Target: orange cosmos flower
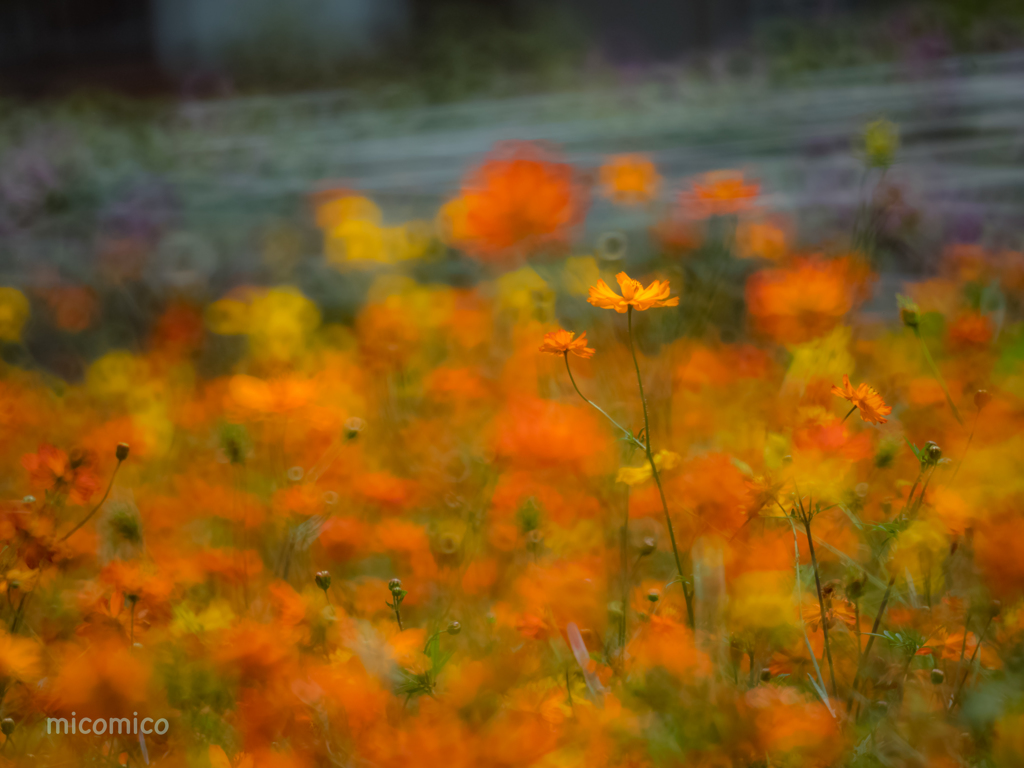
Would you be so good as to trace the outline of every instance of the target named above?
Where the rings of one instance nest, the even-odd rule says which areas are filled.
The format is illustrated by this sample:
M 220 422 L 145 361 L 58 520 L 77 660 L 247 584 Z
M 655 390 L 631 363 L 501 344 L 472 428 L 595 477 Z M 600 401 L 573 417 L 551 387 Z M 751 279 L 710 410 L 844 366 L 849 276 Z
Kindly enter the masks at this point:
M 624 271 L 615 276 L 623 295 L 616 294 L 604 281 L 599 279 L 596 285 L 590 288 L 588 302 L 596 307 L 613 309 L 619 313 L 626 313 L 629 306 L 641 311 L 656 307 L 678 306 L 678 297 L 669 298 L 670 285 L 668 281 L 655 280 L 646 288 L 638 281 L 630 278 Z
M 514 143 L 498 150 L 497 155 L 486 161 L 466 179 L 459 197 L 445 205 L 441 213 L 441 226 L 450 242 L 475 256 L 497 260 L 545 245 L 565 243 L 570 229 L 581 221 L 585 210 L 584 190 L 571 166 L 554 160 L 540 148 L 530 144 Z
M 60 493 L 67 492 L 74 503 L 84 504 L 95 494 L 100 482 L 92 467 L 92 459 L 87 453 L 75 452 L 70 456 L 62 450 L 47 444 L 41 444 L 36 454 L 24 454 L 21 461 L 23 467 L 29 472 L 31 484 L 34 488 Z
M 880 394 L 874 389 L 862 382 L 855 391 L 850 383 L 848 375 L 843 375 L 843 388 L 834 385 L 831 389 L 832 393 L 851 402 L 860 412 L 862 419 L 867 422 L 875 424 L 887 423 L 884 417 L 892 412 L 892 407 L 887 405 Z
M 651 201 L 655 198 L 661 179 L 652 161 L 644 155 L 636 154 L 613 155 L 600 169 L 599 174 L 603 195 L 615 203 L 622 205 L 635 205 Z
M 557 331 L 545 334 L 544 339 L 539 351 L 555 355 L 563 355 L 570 352 L 584 359 L 591 358 L 597 350 L 587 347 L 586 332 L 581 333 L 580 337 L 574 340 L 575 333 L 561 329 Z
M 987 316 L 977 312 L 967 312 L 958 316 L 950 326 L 948 332 L 949 341 L 951 345 L 959 348 L 974 347 L 983 347 L 990 342 L 994 334 L 994 329 L 991 321 Z
M 773 261 L 779 261 L 784 258 L 787 252 L 787 234 L 783 226 L 777 222 L 767 221 L 756 221 L 739 224 L 736 232 L 737 254 L 742 258 L 761 258 Z
M 747 182 L 741 172 L 727 170 L 707 173 L 692 183 L 691 189 L 680 193 L 679 200 L 681 205 L 690 209 L 691 215 L 697 218 L 706 218 L 710 216 L 736 214 L 749 210 L 759 194 L 760 186 L 755 182 Z
M 746 293 L 748 313 L 763 333 L 783 343 L 801 343 L 827 333 L 847 314 L 862 297 L 871 276 L 851 259 L 845 258 L 827 260 L 816 257 L 796 259 L 789 268 L 766 269 L 755 273 L 747 280 Z

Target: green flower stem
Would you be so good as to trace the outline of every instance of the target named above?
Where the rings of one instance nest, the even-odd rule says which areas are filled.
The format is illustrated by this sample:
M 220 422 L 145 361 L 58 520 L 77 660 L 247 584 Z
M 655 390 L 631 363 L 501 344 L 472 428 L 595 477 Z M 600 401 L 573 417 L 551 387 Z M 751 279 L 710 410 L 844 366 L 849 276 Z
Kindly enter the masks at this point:
M 874 621 L 871 632 L 860 660 L 851 688 L 850 696 L 847 703 L 847 714 L 851 711 L 858 684 L 867 659 L 869 655 L 880 625 L 881 621 L 883 615 L 895 581 L 895 576 L 890 578 Z
M 919 342 L 924 356 L 933 374 L 940 385 L 943 391 L 948 404 L 951 409 L 953 414 L 960 425 L 964 425 L 962 418 L 951 397 L 949 390 L 923 338 L 922 339 L 918 326 L 913 327 L 915 335 Z
M 810 515 L 805 512 L 802 518 L 807 538 L 811 558 L 819 604 L 826 657 L 828 662 L 833 692 L 833 695 L 838 695 L 833 663 L 829 642 L 827 618 L 823 598 L 818 567 L 810 527 Z
M 85 524 L 100 508 L 106 500 L 112 488 L 113 483 L 119 468 L 124 461 L 119 459 L 108 484 L 103 496 L 99 502 L 79 523 L 60 539 L 61 542 L 65 541 Z
M 635 437 L 630 431 L 623 427 L 617 422 L 601 408 L 584 396 L 578 387 L 573 377 L 569 363 L 568 352 L 564 352 L 563 354 L 567 371 L 571 382 L 578 395 L 588 404 L 600 413 L 617 428 L 625 434 L 627 440 L 636 446 L 646 451 L 646 446 Z
M 955 707 L 959 700 L 966 682 L 972 671 L 975 661 L 978 656 L 982 644 L 994 617 L 990 616 L 988 621 L 978 637 L 977 643 L 968 664 L 968 668 L 964 672 L 963 676 L 959 681 L 958 687 L 954 695 L 950 705 L 950 712 Z M 965 639 L 966 637 L 966 626 L 965 628 Z
M 644 420 L 645 448 L 647 457 L 652 470 L 652 475 L 658 488 L 665 516 L 680 583 L 682 587 L 687 607 L 688 620 L 691 630 L 695 627 L 693 600 L 693 594 L 688 588 L 683 571 L 672 522 L 669 512 L 666 499 L 652 452 L 648 410 L 632 333 L 632 317 L 633 307 L 629 306 L 627 312 L 627 324 L 629 344 L 636 372 L 643 409 Z

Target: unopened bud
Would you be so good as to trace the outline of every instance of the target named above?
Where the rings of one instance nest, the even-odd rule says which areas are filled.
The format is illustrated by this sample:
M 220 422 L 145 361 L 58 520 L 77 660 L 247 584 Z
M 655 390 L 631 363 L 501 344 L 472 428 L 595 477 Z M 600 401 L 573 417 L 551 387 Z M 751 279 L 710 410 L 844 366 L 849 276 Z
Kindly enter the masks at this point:
M 989 603 L 988 610 L 989 615 L 993 618 L 999 615 L 1001 611 L 1001 602 L 998 600 L 993 600 Z
M 389 590 L 393 593 L 400 592 L 402 588 L 402 584 L 399 578 L 394 578 L 389 581 L 388 586 Z
M 941 685 L 944 681 L 944 674 L 943 670 L 939 669 L 932 669 L 930 673 L 930 678 L 931 682 L 935 685 Z
M 317 586 L 324 591 L 328 590 L 331 585 L 331 576 L 329 572 L 325 570 L 315 573 L 315 581 Z
M 461 624 L 457 621 L 452 621 L 448 626 L 446 631 L 450 635 L 458 635 L 461 630 Z
M 363 429 L 366 423 L 360 418 L 356 417 L 352 417 L 347 420 L 344 425 L 345 431 L 345 436 L 347 440 L 352 440 L 356 438 Z
M 922 449 L 922 464 L 925 466 L 935 466 L 942 457 L 942 448 L 932 441 L 928 441 Z
M 889 120 L 879 119 L 868 124 L 865 128 L 863 134 L 863 144 L 866 162 L 869 167 L 886 168 L 892 164 L 897 149 L 899 145 L 899 135 L 897 126 Z
M 918 305 L 910 299 L 904 296 L 898 294 L 897 299 L 899 307 L 901 319 L 904 325 L 916 330 L 919 326 L 920 317 L 920 313 Z
M 865 581 L 862 579 L 855 579 L 847 583 L 846 588 L 846 595 L 849 600 L 854 601 L 858 600 L 863 594 L 865 585 Z
M 647 595 L 647 600 L 652 603 L 656 603 L 660 600 L 660 595 L 657 590 L 651 590 Z
M 985 390 L 978 390 L 974 396 L 974 402 L 978 411 L 980 411 L 991 402 L 992 396 Z
M 770 670 L 766 668 L 761 670 L 760 676 L 760 680 L 766 683 L 770 681 L 772 676 Z
M 115 454 L 118 461 L 122 462 L 126 460 L 129 454 L 130 447 L 129 444 L 121 442 L 116 447 Z
M 653 553 L 657 547 L 657 542 L 655 538 L 649 535 L 642 540 L 639 550 L 639 554 L 642 556 L 647 556 Z
M 15 728 L 15 722 L 12 718 L 8 717 L 0 721 L 0 730 L 6 737 L 12 734 Z

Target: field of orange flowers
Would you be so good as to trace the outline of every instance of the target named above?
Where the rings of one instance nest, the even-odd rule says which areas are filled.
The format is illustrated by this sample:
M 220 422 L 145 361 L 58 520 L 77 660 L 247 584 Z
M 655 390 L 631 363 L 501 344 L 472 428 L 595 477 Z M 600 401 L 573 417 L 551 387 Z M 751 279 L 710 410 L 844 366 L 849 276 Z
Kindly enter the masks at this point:
M 141 280 L 145 249 L 113 249 L 93 282 L 0 287 L 0 485 L 0 729 L 2 766 L 543 767 L 1018 766 L 1024 764 L 1024 486 L 1024 253 L 953 242 L 933 254 L 934 270 L 892 295 L 877 296 L 879 239 L 885 216 L 884 176 L 898 148 L 895 127 L 879 121 L 861 137 L 865 197 L 850 230 L 826 243 L 807 243 L 750 174 L 724 170 L 693 179 L 664 179 L 650 157 L 620 154 L 591 169 L 570 165 L 550 146 L 503 144 L 481 159 L 434 221 L 395 223 L 359 191 L 334 188 L 311 195 L 310 216 L 323 235 L 317 260 L 362 294 L 351 317 L 301 291 L 281 258 L 269 279 L 211 295 L 166 284 L 151 298 L 152 316 L 124 322 L 109 297 Z M 613 231 L 590 243 L 580 234 L 599 201 L 644 221 L 643 239 Z M 35 357 L 30 331 L 81 360 L 81 376 L 60 377 Z M 107 322 L 131 326 L 130 340 L 98 349 L 89 333 Z

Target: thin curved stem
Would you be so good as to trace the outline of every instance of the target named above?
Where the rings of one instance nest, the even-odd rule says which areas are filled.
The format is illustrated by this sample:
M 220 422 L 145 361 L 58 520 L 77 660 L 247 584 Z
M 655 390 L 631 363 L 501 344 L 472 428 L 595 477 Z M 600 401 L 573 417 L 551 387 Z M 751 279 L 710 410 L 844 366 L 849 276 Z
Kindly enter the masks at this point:
M 626 435 L 628 440 L 637 446 L 646 451 L 646 446 L 633 435 L 630 431 L 623 427 L 617 422 L 601 408 L 583 395 L 575 381 L 570 368 L 568 356 L 568 352 L 564 352 L 563 355 L 568 375 L 573 386 L 578 395 L 588 404 L 595 409 Z
M 979 636 L 975 647 L 971 657 L 968 663 L 968 667 L 959 683 L 950 705 L 949 710 L 951 711 L 955 707 L 959 700 L 966 682 L 970 676 L 974 665 L 975 660 L 978 656 L 982 643 L 994 617 L 990 616 Z
M 963 420 L 956 406 L 953 401 L 948 388 L 925 342 L 920 333 L 919 328 L 914 327 L 914 333 L 917 338 L 925 359 L 929 366 L 932 372 L 942 389 L 948 404 L 954 416 L 960 425 L 964 426 Z
M 810 527 L 810 515 L 805 512 L 803 516 L 803 521 L 808 542 L 809 552 L 811 557 L 820 612 L 825 651 L 830 673 L 833 695 L 838 696 L 837 687 L 828 633 L 828 622 L 823 597 L 819 573 Z
M 665 516 L 680 583 L 686 600 L 688 619 L 691 629 L 695 627 L 694 612 L 692 600 L 693 595 L 688 589 L 684 575 L 673 526 L 666 499 L 656 464 L 652 453 L 648 409 L 632 333 L 632 315 L 633 307 L 629 306 L 627 312 L 627 325 L 629 345 L 635 368 L 643 409 L 645 441 L 645 450 L 659 493 Z
M 980 409 L 975 417 L 970 434 L 963 453 L 949 481 L 952 482 L 957 475 L 960 469 L 972 442 L 980 414 Z
M 99 502 L 79 523 L 59 540 L 63 542 L 80 529 L 100 508 L 106 500 L 111 490 L 118 471 L 123 462 L 119 459 L 117 464 L 111 476 L 110 480 L 102 498 Z
M 857 692 L 857 688 L 866 662 L 870 654 L 876 636 L 895 581 L 895 575 L 889 581 L 883 596 L 864 650 L 860 657 L 857 670 L 851 687 L 846 709 L 850 714 Z

